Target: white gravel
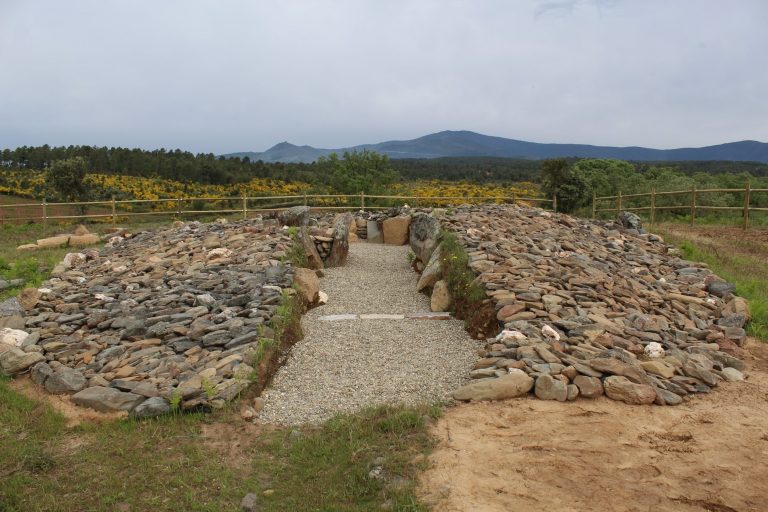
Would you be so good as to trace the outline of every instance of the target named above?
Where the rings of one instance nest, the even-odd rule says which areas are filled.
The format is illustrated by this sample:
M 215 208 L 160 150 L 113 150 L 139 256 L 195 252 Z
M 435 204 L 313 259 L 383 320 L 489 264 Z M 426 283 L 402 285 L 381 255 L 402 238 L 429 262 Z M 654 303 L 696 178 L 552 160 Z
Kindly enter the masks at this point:
M 459 320 L 374 320 L 318 321 L 321 315 L 352 313 L 406 314 L 429 311 L 429 298 L 414 291 L 418 276 L 411 269 L 407 259 L 408 246 L 356 243 L 351 245 L 347 266 L 324 270 L 325 276 L 321 281 L 321 289 L 330 295 L 328 304 L 309 311 L 301 321 L 305 337 L 294 346 L 285 365 L 279 369 L 270 388 L 264 394 L 266 405 L 259 415 L 259 421 L 292 425 L 322 422 L 338 413 L 354 412 L 371 405 L 400 403 L 407 404 L 429 403 L 449 399 L 451 392 L 464 383 L 477 357 L 478 342 L 471 339 Z

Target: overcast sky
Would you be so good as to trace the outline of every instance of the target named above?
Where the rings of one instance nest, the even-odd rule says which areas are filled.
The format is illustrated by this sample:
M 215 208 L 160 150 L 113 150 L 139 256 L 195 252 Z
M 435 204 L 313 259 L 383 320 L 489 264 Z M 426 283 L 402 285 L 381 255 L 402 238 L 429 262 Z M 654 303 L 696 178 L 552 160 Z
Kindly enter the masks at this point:
M 261 151 L 281 141 L 331 148 L 396 139 L 408 139 L 442 130 L 465 130 L 531 141 L 660 147 L 699 146 L 746 139 L 768 141 L 768 1 L 764 0 L 497 0 L 330 0 L 326 1 L 188 0 L 0 0 L 0 148 L 42 144 L 180 148 L 198 152 Z

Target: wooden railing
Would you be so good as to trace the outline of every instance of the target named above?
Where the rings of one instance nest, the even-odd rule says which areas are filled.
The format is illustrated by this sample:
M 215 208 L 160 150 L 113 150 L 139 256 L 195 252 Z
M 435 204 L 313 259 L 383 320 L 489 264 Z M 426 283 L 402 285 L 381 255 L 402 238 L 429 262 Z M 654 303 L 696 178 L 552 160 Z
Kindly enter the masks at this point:
M 551 199 L 516 196 L 472 196 L 466 197 L 444 196 L 415 196 L 371 195 L 362 194 L 314 194 L 247 197 L 196 197 L 147 200 L 117 200 L 114 196 L 109 200 L 78 202 L 47 202 L 45 198 L 37 202 L 9 204 L 0 204 L 0 222 L 39 221 L 78 219 L 110 219 L 115 225 L 119 219 L 140 216 L 166 215 L 181 218 L 185 216 L 216 214 L 241 214 L 244 220 L 251 213 L 279 211 L 293 206 L 306 205 L 315 210 L 371 210 L 392 208 L 395 204 L 381 205 L 385 202 L 396 203 L 401 206 L 407 202 L 412 202 L 411 206 L 453 206 L 461 204 L 494 203 L 514 204 L 518 202 L 546 205 L 553 211 L 557 210 L 556 196 Z M 223 204 L 229 208 L 194 210 L 186 207 L 200 201 Z M 34 213 L 26 215 L 21 213 L 30 211 Z M 158 210 L 152 206 L 162 206 Z M 16 214 L 11 217 L 8 212 Z
M 768 212 L 768 208 L 752 206 L 751 202 L 757 193 L 768 193 L 768 189 L 762 188 L 752 189 L 748 182 L 744 188 L 730 189 L 698 189 L 694 186 L 686 190 L 657 192 L 655 187 L 648 193 L 623 194 L 620 190 L 616 196 L 593 196 L 592 205 L 592 219 L 602 212 L 618 212 L 626 211 L 649 212 L 651 226 L 655 225 L 657 212 L 672 210 L 684 212 L 690 216 L 690 223 L 694 225 L 698 212 L 711 211 L 737 211 L 741 213 L 743 230 L 749 229 L 750 212 Z M 743 201 L 741 206 L 722 206 L 706 205 L 696 201 L 704 194 L 723 194 L 724 193 L 743 194 Z M 657 205 L 657 198 L 671 196 L 690 196 L 686 204 L 668 205 Z M 625 206 L 625 201 L 639 199 L 637 198 L 648 199 L 650 204 L 646 206 Z M 598 208 L 598 202 L 613 202 L 616 207 L 608 208 Z

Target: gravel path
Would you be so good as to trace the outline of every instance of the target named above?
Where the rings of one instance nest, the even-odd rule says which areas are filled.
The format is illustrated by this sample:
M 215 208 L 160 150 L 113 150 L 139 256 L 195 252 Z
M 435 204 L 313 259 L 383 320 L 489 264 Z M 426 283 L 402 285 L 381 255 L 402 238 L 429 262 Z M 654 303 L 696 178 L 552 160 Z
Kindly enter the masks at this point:
M 325 270 L 320 288 L 330 296 L 327 304 L 309 311 L 302 320 L 305 337 L 294 346 L 285 365 L 279 369 L 270 388 L 264 394 L 266 405 L 259 415 L 261 421 L 293 425 L 321 422 L 340 412 L 355 412 L 369 405 L 402 403 L 407 404 L 428 403 L 448 399 L 451 392 L 464 383 L 476 357 L 477 343 L 464 331 L 463 322 L 456 320 L 371 320 L 319 321 L 321 315 L 355 313 L 405 314 L 429 311 L 429 298 L 415 291 L 417 276 L 411 269 L 407 259 L 408 246 L 357 243 L 351 245 L 347 266 Z

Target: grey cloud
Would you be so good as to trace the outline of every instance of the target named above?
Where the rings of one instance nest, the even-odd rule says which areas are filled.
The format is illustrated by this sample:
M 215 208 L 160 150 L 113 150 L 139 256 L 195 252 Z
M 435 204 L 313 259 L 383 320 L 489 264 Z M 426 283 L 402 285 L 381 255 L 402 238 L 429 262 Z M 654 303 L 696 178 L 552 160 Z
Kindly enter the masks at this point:
M 761 0 L 726 3 L 714 0 L 576 1 L 486 1 L 436 0 L 379 2 L 374 0 L 297 0 L 289 2 L 180 0 L 119 2 L 38 0 L 34 2 L 0 0 L 0 143 L 1 147 L 29 144 L 86 144 L 176 148 L 216 152 L 264 149 L 281 140 L 330 148 L 397 138 L 409 138 L 444 129 L 467 129 L 489 134 L 536 141 L 667 147 L 704 145 L 742 139 L 768 140 L 768 105 L 762 98 L 768 87 L 768 69 L 761 65 L 767 43 L 768 4 Z

